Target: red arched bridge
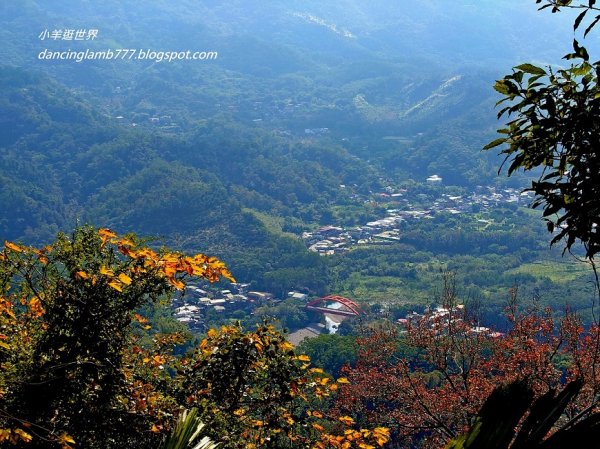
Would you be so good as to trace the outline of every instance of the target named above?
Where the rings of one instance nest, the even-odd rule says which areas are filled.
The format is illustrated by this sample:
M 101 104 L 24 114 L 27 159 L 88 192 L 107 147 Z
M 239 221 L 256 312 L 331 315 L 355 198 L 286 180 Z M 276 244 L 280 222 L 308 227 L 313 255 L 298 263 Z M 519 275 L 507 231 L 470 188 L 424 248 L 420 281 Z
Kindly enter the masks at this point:
M 334 295 L 330 295 L 309 301 L 305 309 L 322 313 L 332 314 L 346 316 L 358 316 L 361 312 L 359 306 L 353 301 L 344 297 Z

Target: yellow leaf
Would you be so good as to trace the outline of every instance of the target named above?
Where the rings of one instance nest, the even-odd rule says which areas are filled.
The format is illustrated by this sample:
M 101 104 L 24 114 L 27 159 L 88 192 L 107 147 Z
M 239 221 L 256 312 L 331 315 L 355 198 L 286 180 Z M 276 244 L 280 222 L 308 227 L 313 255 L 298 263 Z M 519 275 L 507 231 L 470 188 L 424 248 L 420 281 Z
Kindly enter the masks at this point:
M 8 303 L 6 304 L 0 304 L 0 314 L 3 313 L 5 313 L 11 317 L 11 318 L 16 319 L 16 316 L 12 310 L 12 304 Z
M 208 330 L 207 336 L 210 338 L 214 338 L 218 335 L 218 331 L 212 328 Z
M 387 438 L 383 438 L 379 437 L 381 438 L 377 438 L 377 444 L 380 446 L 384 446 L 388 441 L 388 439 Z
M 390 433 L 388 428 L 380 427 L 378 427 L 373 430 L 373 435 L 376 439 L 379 446 L 383 446 L 384 445 L 389 441 L 390 437 Z
M 373 434 L 378 435 L 388 436 L 389 438 L 390 433 L 389 429 L 384 427 L 375 427 L 377 428 L 373 429 Z
M 163 270 L 164 274 L 169 278 L 170 278 L 174 277 L 177 272 L 177 265 L 174 263 L 165 263 Z
M 349 384 L 350 382 L 347 378 L 343 377 L 337 380 L 338 383 L 343 384 Z
M 32 440 L 32 436 L 26 432 L 21 429 L 18 428 L 14 430 L 14 433 L 18 435 L 22 440 L 26 442 L 30 442 Z
M 109 239 L 117 238 L 117 234 L 107 228 L 101 228 L 98 232 L 98 233 L 102 240 L 101 246 L 104 247 Z
M 286 341 L 285 341 L 280 344 L 280 349 L 285 352 L 293 350 L 293 345 L 290 343 Z
M 107 284 L 111 287 L 116 290 L 120 292 L 122 292 L 122 287 L 120 283 L 119 282 L 115 280 L 112 280 Z
M 119 274 L 118 278 L 122 283 L 126 285 L 130 285 L 132 283 L 132 279 L 127 275 L 124 273 L 120 273 L 122 274 Z
M 310 362 L 310 360 L 309 356 L 302 354 L 297 356 L 296 355 L 296 359 L 303 362 Z
M 4 348 L 8 350 L 10 350 L 10 345 L 9 345 L 6 343 L 2 341 L 0 341 L 0 347 Z
M 354 421 L 351 417 L 347 416 L 343 416 L 337 419 L 339 420 L 339 421 L 349 426 L 355 423 L 354 422 Z
M 180 280 L 173 278 L 169 278 L 168 280 L 170 284 L 174 286 L 175 288 L 179 290 L 183 290 L 185 288 L 185 284 Z
M 312 427 L 316 429 L 317 431 L 322 432 L 325 430 L 324 427 L 316 423 L 314 423 L 313 422 Z
M 164 364 L 166 360 L 164 356 L 159 355 L 155 355 L 154 357 L 153 355 L 153 364 L 157 366 L 160 365 Z
M 101 228 L 100 230 L 99 228 L 98 234 L 102 237 L 104 237 L 113 238 L 117 236 L 117 234 L 111 230 L 107 228 Z
M 16 252 L 23 252 L 25 248 L 14 243 L 7 241 L 6 240 L 4 244 L 6 248 Z
M 161 430 L 160 429 L 156 424 L 153 424 L 151 428 L 151 432 L 156 433 L 160 433 Z
M 36 297 L 35 296 L 30 299 L 29 304 L 29 308 L 31 312 L 31 313 L 34 317 L 38 317 L 42 316 L 45 312 L 40 300 Z
M 135 243 L 131 240 L 126 238 L 120 238 L 116 243 L 121 246 L 124 246 L 135 247 Z
M 89 277 L 89 275 L 84 271 L 80 270 L 75 273 L 75 277 L 82 279 L 88 279 Z
M 75 440 L 69 435 L 65 433 L 64 433 L 59 436 L 59 442 L 65 444 L 75 444 Z
M 103 265 L 100 269 L 100 274 L 107 276 L 113 277 L 114 275 L 114 274 L 113 270 L 104 266 Z
M 136 313 L 135 316 L 134 314 L 136 320 L 140 323 L 143 324 L 148 322 L 148 319 L 147 319 L 141 315 Z

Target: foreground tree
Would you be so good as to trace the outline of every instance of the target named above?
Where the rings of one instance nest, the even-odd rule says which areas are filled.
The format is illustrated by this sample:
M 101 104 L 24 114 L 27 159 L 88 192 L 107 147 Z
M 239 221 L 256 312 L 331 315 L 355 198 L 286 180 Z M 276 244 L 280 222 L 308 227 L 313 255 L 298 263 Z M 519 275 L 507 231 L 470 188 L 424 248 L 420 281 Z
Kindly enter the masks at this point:
M 507 333 L 502 334 L 478 327 L 456 300 L 453 283 L 448 278 L 442 295 L 443 306 L 407 323 L 406 333 L 400 333 L 396 325 L 372 329 L 359 339 L 359 356 L 355 368 L 345 368 L 349 384 L 342 386 L 334 406 L 336 413 L 350 416 L 363 426 L 383 426 L 391 428 L 393 447 L 403 448 L 426 447 L 440 447 L 475 424 L 485 402 L 499 385 L 518 382 L 530 396 L 521 411 L 515 410 L 516 420 L 511 431 L 523 425 L 523 414 L 533 400 L 552 395 L 566 380 L 577 382 L 577 395 L 571 396 L 542 438 L 568 424 L 591 417 L 598 419 L 597 410 L 600 387 L 600 346 L 600 331 L 596 325 L 585 331 L 578 318 L 568 312 L 558 323 L 554 320 L 550 310 L 518 310 L 513 301 L 506 312 L 512 326 Z
M 135 313 L 140 307 L 184 287 L 185 278 L 195 276 L 211 281 L 232 277 L 221 261 L 201 254 L 193 256 L 150 249 L 133 236 L 120 237 L 109 230 L 82 227 L 69 236 L 61 234 L 51 246 L 38 249 L 7 242 L 0 258 L 0 443 L 29 448 L 157 448 L 168 433 L 165 445 L 184 445 L 194 433 L 197 414 L 207 425 L 207 433 L 223 448 L 249 448 L 264 447 L 369 449 L 386 444 L 390 437 L 387 428 L 359 429 L 349 416 L 327 416 L 328 402 L 345 379 L 335 381 L 310 365 L 308 356 L 296 355 L 290 343 L 268 323 L 248 333 L 236 325 L 210 331 L 193 354 L 176 357 L 173 349 L 185 341 L 181 334 L 161 334 L 152 330 L 147 318 Z M 194 405 L 193 418 L 176 426 L 177 415 Z
M 100 448 L 131 446 L 129 436 L 147 435 L 148 444 L 157 439 L 152 435 L 150 419 L 156 418 L 142 413 L 133 413 L 129 403 L 121 398 L 130 397 L 133 379 L 124 363 L 126 352 L 132 342 L 131 324 L 139 307 L 183 286 L 183 278 L 192 275 L 214 281 L 222 277 L 233 279 L 221 261 L 201 254 L 191 257 L 165 251 L 157 252 L 141 245 L 135 237 L 121 238 L 107 229 L 98 230 L 88 227 L 75 229 L 71 237 L 61 233 L 53 244 L 40 250 L 7 242 L 0 256 L 0 274 L 3 328 L 2 343 L 2 398 L 0 413 L 7 440 L 27 442 L 27 447 L 47 447 L 54 441 L 68 448 L 77 440 L 79 447 Z
M 506 157 L 505 162 L 509 162 L 508 175 L 518 170 L 542 172 L 538 180 L 532 183 L 530 190 L 536 194 L 534 207 L 542 206 L 549 231 L 556 232 L 551 243 L 565 239 L 565 250 L 570 250 L 575 242 L 580 241 L 585 249 L 585 255 L 590 258 L 600 251 L 600 154 L 598 150 L 600 143 L 600 99 L 599 90 L 600 62 L 592 62 L 586 49 L 574 39 L 572 52 L 563 58 L 572 62 L 568 68 L 539 67 L 528 63 L 514 67 L 513 73 L 496 82 L 495 89 L 504 96 L 497 104 L 507 104 L 498 114 L 499 118 L 505 116 L 510 119 L 505 127 L 498 131 L 503 136 L 486 145 L 485 149 L 505 145 L 501 151 Z M 600 8 L 595 6 L 595 0 L 580 3 L 566 0 L 536 0 L 541 9 L 551 8 L 552 12 L 559 12 L 563 8 L 575 9 L 580 12 L 573 24 L 576 31 L 585 24 L 584 38 L 600 20 Z
M 502 136 L 486 145 L 485 150 L 501 146 L 509 176 L 516 170 L 533 171 L 539 176 L 529 190 L 535 193 L 534 207 L 541 207 L 550 232 L 555 233 L 551 244 L 565 240 L 565 251 L 571 251 L 575 242 L 580 242 L 596 274 L 596 287 L 600 295 L 600 289 L 594 257 L 600 250 L 600 91 L 600 62 L 591 62 L 588 52 L 575 38 L 572 52 L 563 57 L 571 64 L 565 68 L 541 67 L 527 63 L 514 67 L 512 73 L 497 81 L 494 87 L 504 97 L 497 103 L 504 106 L 497 115 L 508 119 L 506 126 L 498 131 Z M 479 414 L 462 422 L 472 430 L 450 443 L 449 448 L 506 448 L 537 447 L 554 448 L 570 446 L 591 447 L 589 440 L 598 436 L 600 417 L 597 412 L 599 384 L 600 331 L 597 322 L 586 331 L 572 315 L 566 315 L 559 326 L 555 326 L 551 318 L 537 315 L 518 317 L 512 312 L 514 328 L 507 337 L 489 343 L 491 357 L 481 367 L 490 366 L 496 381 L 511 384 L 484 395 L 489 397 Z M 583 38 L 600 22 L 600 11 L 595 0 L 578 2 L 570 0 L 536 0 L 540 10 L 550 9 L 554 14 L 564 9 L 578 10 L 574 23 L 574 31 L 584 29 Z M 566 379 L 572 381 L 557 396 L 554 389 Z M 515 355 L 499 365 L 494 361 L 511 353 Z M 542 407 L 551 409 L 546 416 L 540 411 Z
M 329 403 L 341 385 L 347 384 L 347 380 L 343 378 L 336 380 L 325 374 L 321 368 L 312 367 L 307 355 L 296 355 L 291 344 L 269 324 L 264 324 L 252 332 L 245 332 L 237 325 L 223 327 L 219 330 L 212 329 L 192 356 L 182 359 L 177 367 L 183 378 L 182 393 L 186 395 L 185 400 L 200 409 L 200 417 L 210 430 L 208 435 L 221 443 L 224 448 L 239 449 L 295 447 L 332 448 L 357 448 L 368 449 L 385 444 L 389 438 L 388 430 L 379 425 L 373 429 L 355 428 L 355 421 L 347 416 L 333 416 L 328 413 Z

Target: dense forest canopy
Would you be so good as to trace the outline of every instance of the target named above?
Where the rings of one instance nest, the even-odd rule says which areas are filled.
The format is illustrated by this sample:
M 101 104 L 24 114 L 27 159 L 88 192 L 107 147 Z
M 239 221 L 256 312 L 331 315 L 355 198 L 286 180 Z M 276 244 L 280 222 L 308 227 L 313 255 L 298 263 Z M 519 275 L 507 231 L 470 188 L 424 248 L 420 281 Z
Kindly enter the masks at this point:
M 553 284 L 545 301 L 555 302 L 566 288 L 560 274 L 532 269 L 556 257 L 547 253 L 535 217 L 507 211 L 484 214 L 476 203 L 463 215 L 410 225 L 401 242 L 428 253 L 407 259 L 378 256 L 376 247 L 370 260 L 399 267 L 400 282 L 385 277 L 386 270 L 370 266 L 369 278 L 356 282 L 359 271 L 335 256 L 330 262 L 307 252 L 299 237 L 324 225 L 358 226 L 379 219 L 396 206 L 378 201 L 384 189 L 407 190 L 411 208 L 430 208 L 442 195 L 467 196 L 479 186 L 526 187 L 525 176 L 498 177 L 499 156 L 479 149 L 492 138 L 496 124 L 493 105 L 497 98 L 489 86 L 514 62 L 529 60 L 542 64 L 558 61 L 572 32 L 567 15 L 537 15 L 535 5 L 516 1 L 495 2 L 454 2 L 451 6 L 425 0 L 407 5 L 348 1 L 325 4 L 318 2 L 152 2 L 151 6 L 132 2 L 9 2 L 0 6 L 3 39 L 1 81 L 5 93 L 1 100 L 0 135 L 1 155 L 0 230 L 4 238 L 40 243 L 50 241 L 58 230 L 72 229 L 78 221 L 156 236 L 162 242 L 184 249 L 213 251 L 235 268 L 237 277 L 258 287 L 282 292 L 299 287 L 316 294 L 338 289 L 366 301 L 425 302 L 429 293 L 418 285 L 433 283 L 434 268 L 447 265 L 470 274 L 464 285 L 489 299 L 517 281 L 532 293 L 549 277 Z M 119 48 L 161 51 L 217 51 L 218 58 L 204 61 L 106 60 L 67 61 L 37 59 L 42 50 L 102 50 Z M 83 41 L 51 39 L 50 32 L 80 27 L 99 32 L 96 38 Z M 499 255 L 505 259 L 499 264 L 511 271 L 492 287 L 482 267 L 497 263 Z M 425 185 L 426 178 L 438 174 L 447 188 L 436 191 Z M 580 307 L 587 307 L 589 292 L 584 289 L 571 300 Z M 487 261 L 474 262 L 454 257 L 468 252 Z M 335 270 L 340 264 L 355 272 Z

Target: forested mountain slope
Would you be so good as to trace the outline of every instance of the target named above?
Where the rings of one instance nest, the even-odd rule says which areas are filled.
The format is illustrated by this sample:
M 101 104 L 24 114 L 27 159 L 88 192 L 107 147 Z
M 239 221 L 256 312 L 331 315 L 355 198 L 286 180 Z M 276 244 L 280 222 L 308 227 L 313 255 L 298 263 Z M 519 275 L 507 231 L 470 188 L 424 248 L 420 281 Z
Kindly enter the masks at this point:
M 285 285 L 302 285 L 308 268 L 309 288 L 322 292 L 327 282 L 323 262 L 289 234 L 340 221 L 363 223 L 379 217 L 378 205 L 360 201 L 387 186 L 423 182 L 429 175 L 440 175 L 446 184 L 468 189 L 502 182 L 523 186 L 521 179 L 497 180 L 498 157 L 479 150 L 491 138 L 497 125 L 493 106 L 496 98 L 490 86 L 507 66 L 525 57 L 554 62 L 563 51 L 558 43 L 570 27 L 548 27 L 549 17 L 540 16 L 525 28 L 536 7 L 517 0 L 502 2 L 420 2 L 405 4 L 348 0 L 333 3 L 288 1 L 183 1 L 179 2 L 89 1 L 44 2 L 29 0 L 0 4 L 1 63 L 0 134 L 0 232 L 3 238 L 38 242 L 49 241 L 58 229 L 70 229 L 81 221 L 156 236 L 171 244 L 215 252 L 236 268 L 236 275 L 257 280 L 291 278 Z M 219 57 L 210 60 L 160 62 L 156 59 L 42 60 L 38 55 L 44 51 L 102 51 L 124 49 L 151 51 L 215 51 Z M 69 29 L 98 30 L 97 38 L 80 41 L 50 38 L 50 32 Z

